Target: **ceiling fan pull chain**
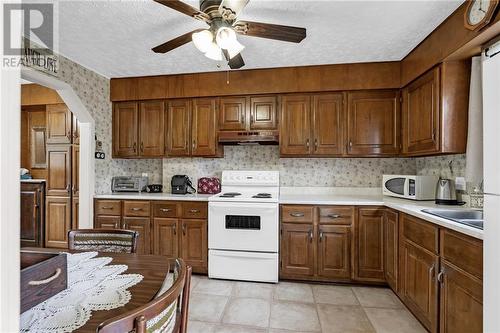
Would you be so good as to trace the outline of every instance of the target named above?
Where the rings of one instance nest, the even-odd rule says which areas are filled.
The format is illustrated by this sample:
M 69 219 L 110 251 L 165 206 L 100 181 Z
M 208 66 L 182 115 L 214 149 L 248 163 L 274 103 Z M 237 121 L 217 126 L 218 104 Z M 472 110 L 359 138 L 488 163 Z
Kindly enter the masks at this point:
M 230 82 L 229 75 L 230 71 L 228 70 L 226 73 L 226 83 L 228 86 Z

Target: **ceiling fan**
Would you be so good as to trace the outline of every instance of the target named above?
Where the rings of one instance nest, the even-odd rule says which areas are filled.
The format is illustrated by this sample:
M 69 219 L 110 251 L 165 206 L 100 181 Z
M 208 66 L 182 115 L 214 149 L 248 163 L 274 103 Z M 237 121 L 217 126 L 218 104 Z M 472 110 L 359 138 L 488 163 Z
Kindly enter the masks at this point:
M 208 24 L 209 29 L 198 29 L 185 34 L 152 48 L 155 53 L 166 53 L 191 41 L 192 40 L 196 47 L 210 59 L 220 61 L 225 57 L 231 69 L 242 68 L 245 64 L 240 53 L 245 47 L 237 41 L 236 34 L 300 43 L 306 36 L 306 29 L 297 27 L 246 21 L 237 21 L 237 17 L 250 0 L 200 0 L 200 10 L 193 7 L 179 0 L 153 0 L 159 3 Z

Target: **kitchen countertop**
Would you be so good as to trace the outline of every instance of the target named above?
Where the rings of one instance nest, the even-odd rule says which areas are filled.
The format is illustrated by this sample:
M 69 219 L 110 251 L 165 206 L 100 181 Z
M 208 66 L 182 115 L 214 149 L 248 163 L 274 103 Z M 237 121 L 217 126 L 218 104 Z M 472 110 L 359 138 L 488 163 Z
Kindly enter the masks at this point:
M 23 183 L 37 183 L 46 182 L 46 180 L 44 179 L 21 179 L 19 180 Z
M 184 195 L 180 194 L 160 193 L 150 193 L 144 192 L 140 193 L 130 192 L 121 192 L 119 193 L 111 193 L 95 195 L 94 198 L 99 199 L 134 200 L 155 200 L 178 201 L 208 201 L 208 198 L 213 194 L 188 194 Z

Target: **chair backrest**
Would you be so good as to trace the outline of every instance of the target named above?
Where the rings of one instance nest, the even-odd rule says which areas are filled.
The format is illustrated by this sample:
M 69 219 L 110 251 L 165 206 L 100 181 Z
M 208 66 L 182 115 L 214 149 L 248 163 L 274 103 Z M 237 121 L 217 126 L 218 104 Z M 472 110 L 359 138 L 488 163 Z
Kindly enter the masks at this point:
M 136 253 L 137 249 L 137 244 L 138 232 L 129 230 L 115 229 L 80 229 L 76 230 L 70 230 L 68 233 L 68 248 L 71 250 L 89 250 L 101 252 L 128 253 Z
M 191 274 L 191 267 L 186 265 L 182 259 L 176 259 L 173 274 L 169 273 L 165 279 L 161 288 L 150 302 L 134 310 L 119 316 L 110 319 L 100 324 L 97 330 L 100 333 L 131 332 L 140 333 L 187 333 L 187 318 L 188 314 Z

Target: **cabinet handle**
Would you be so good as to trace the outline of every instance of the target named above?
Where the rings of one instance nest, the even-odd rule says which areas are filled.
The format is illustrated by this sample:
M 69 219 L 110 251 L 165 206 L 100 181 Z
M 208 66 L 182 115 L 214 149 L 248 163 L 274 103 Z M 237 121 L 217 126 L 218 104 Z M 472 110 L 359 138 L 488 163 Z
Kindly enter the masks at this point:
M 196 147 L 196 140 L 193 140 L 192 144 L 192 148 L 195 149 Z
M 309 148 L 310 146 L 310 142 L 309 144 L 310 140 L 308 139 L 306 139 L 306 147 Z
M 165 208 L 161 208 L 160 211 L 165 212 L 170 212 L 171 210 L 172 209 Z
M 313 231 L 311 228 L 309 231 L 309 239 L 311 243 L 313 240 Z
M 435 264 L 433 264 L 430 269 L 429 272 L 431 275 L 432 276 L 434 277 L 435 275 Z
M 353 145 L 352 140 L 350 140 L 349 143 L 349 147 L 352 147 Z
M 314 142 L 315 152 L 318 148 L 318 140 L 316 139 L 315 138 Z
M 322 216 L 322 217 L 326 217 L 334 219 L 339 218 L 342 216 L 339 214 L 327 214 L 326 216 Z
M 323 231 L 320 230 L 319 235 L 319 241 L 321 242 L 323 238 L 323 234 L 324 236 Z
M 134 141 L 133 147 L 133 151 L 136 152 L 136 147 L 137 149 L 136 144 Z
M 112 210 L 115 209 L 111 206 L 104 206 L 100 208 L 103 209 L 108 210 Z
M 304 213 L 296 212 L 294 212 L 289 214 L 293 217 L 304 217 Z
M 182 229 L 183 235 L 186 235 L 186 226 L 184 222 L 182 225 Z
M 68 183 L 65 189 L 66 191 L 66 192 L 70 193 L 70 184 Z
M 173 227 L 173 234 L 176 235 L 177 234 L 176 229 L 176 224 L 174 224 Z
M 190 209 L 189 212 L 192 213 L 198 213 L 201 211 L 197 209 Z
M 141 152 L 144 152 L 144 147 L 143 142 L 141 142 L 140 147 Z
M 441 271 L 438 273 L 437 280 L 439 283 L 443 283 L 443 279 L 444 271 Z
M 67 137 L 70 141 L 72 136 L 71 133 L 70 129 L 67 133 L 66 137 Z
M 130 209 L 133 211 L 142 211 L 143 209 L 138 207 L 134 207 Z
M 62 271 L 61 268 L 57 268 L 54 274 L 48 278 L 41 280 L 33 280 L 28 282 L 28 285 L 37 286 L 47 284 L 54 280 L 58 278 Z

